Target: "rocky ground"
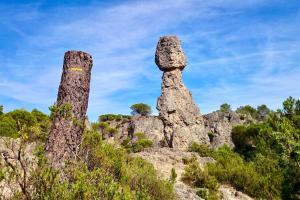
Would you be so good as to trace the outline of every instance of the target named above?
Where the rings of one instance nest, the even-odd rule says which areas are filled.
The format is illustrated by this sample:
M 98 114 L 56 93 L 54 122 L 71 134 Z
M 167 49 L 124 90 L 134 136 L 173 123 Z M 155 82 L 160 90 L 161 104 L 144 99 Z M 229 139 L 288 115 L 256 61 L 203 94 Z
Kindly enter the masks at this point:
M 133 156 L 138 156 L 143 158 L 153 164 L 155 168 L 160 174 L 164 179 L 170 179 L 172 167 L 176 170 L 177 178 L 175 184 L 175 190 L 178 200 L 200 200 L 201 198 L 196 195 L 197 190 L 185 184 L 181 181 L 181 177 L 184 171 L 185 165 L 183 162 L 184 159 L 190 159 L 194 156 L 196 157 L 202 167 L 208 162 L 214 162 L 213 158 L 207 157 L 200 157 L 196 154 L 191 152 L 182 151 L 177 149 L 165 148 L 149 148 L 141 152 L 133 154 Z M 243 193 L 236 190 L 232 187 L 224 185 L 221 185 L 219 190 L 220 194 L 220 199 L 225 200 L 251 200 L 253 199 Z

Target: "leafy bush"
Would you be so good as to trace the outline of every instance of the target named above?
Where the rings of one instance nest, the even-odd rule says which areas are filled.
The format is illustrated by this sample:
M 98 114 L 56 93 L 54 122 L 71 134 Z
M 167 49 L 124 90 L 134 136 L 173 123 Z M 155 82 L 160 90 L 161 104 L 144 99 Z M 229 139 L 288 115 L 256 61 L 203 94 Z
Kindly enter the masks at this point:
M 134 115 L 139 114 L 143 116 L 145 116 L 150 115 L 152 111 L 151 112 L 151 107 L 149 105 L 142 103 L 137 103 L 139 104 L 135 104 L 130 107 L 132 110 L 132 114 Z
M 2 136 L 14 138 L 20 137 L 21 135 L 26 136 L 23 138 L 27 138 L 28 141 L 40 140 L 44 141 L 48 134 L 50 127 L 51 122 L 50 121 L 49 117 L 45 114 L 41 112 L 36 109 L 33 109 L 31 113 L 23 109 L 18 109 L 7 113 L 3 113 L 0 117 L 0 136 Z
M 135 133 L 134 136 L 134 138 L 130 138 L 123 140 L 122 145 L 125 148 L 130 152 L 139 152 L 146 148 L 152 147 L 153 145 L 153 141 L 149 140 L 144 133 Z
M 196 152 L 202 157 L 213 157 L 214 155 L 214 150 L 207 145 L 203 144 L 192 143 L 189 147 L 189 149 L 188 150 L 192 152 Z
M 51 111 L 50 118 L 52 119 L 57 116 L 59 116 L 65 118 L 71 118 L 72 116 L 72 108 L 73 106 L 69 103 L 65 103 L 61 105 L 57 105 L 55 104 L 49 107 L 50 113 Z
M 105 115 L 100 115 L 98 119 L 99 122 L 104 122 L 116 120 L 117 121 L 121 121 L 123 119 L 127 119 L 127 120 L 131 118 L 131 116 L 127 115 L 123 115 L 117 114 L 119 115 L 113 114 L 103 114 Z
M 201 169 L 201 168 L 197 160 L 198 159 L 195 159 L 187 165 L 183 174 L 182 175 L 182 181 L 189 185 L 190 185 L 201 189 L 196 194 L 205 199 L 212 200 L 217 200 L 218 198 L 218 191 L 219 185 L 215 177 L 209 175 L 207 169 Z
M 7 115 L 3 115 L 1 116 L 0 117 L 0 136 L 16 138 L 19 137 L 18 129 L 17 128 L 17 124 L 16 122 L 11 116 Z

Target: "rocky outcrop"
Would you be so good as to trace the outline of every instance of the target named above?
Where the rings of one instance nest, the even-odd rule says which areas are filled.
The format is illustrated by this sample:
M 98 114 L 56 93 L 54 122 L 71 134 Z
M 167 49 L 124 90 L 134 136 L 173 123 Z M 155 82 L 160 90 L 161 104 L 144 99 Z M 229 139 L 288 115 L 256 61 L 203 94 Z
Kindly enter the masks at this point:
M 230 186 L 225 185 L 221 185 L 219 189 L 220 195 L 220 199 L 223 200 L 254 200 L 254 199 L 243 193 Z
M 191 152 L 187 152 L 172 148 L 150 148 L 145 150 L 142 152 L 136 153 L 131 155 L 141 157 L 151 163 L 161 176 L 162 178 L 166 179 L 170 178 L 172 168 L 174 168 L 177 175 L 174 190 L 176 194 L 178 200 L 199 200 L 203 199 L 196 195 L 197 189 L 189 186 L 182 182 L 181 179 L 183 173 L 186 165 L 183 162 L 183 160 L 188 160 L 195 156 L 202 168 L 206 165 L 204 164 L 211 162 L 215 162 L 213 158 L 207 157 L 201 157 L 196 154 Z M 253 200 L 252 198 L 245 194 L 237 190 L 230 186 L 225 185 L 221 185 L 219 189 L 219 196 L 221 200 Z
M 50 162 L 56 167 L 63 167 L 65 160 L 76 159 L 78 152 L 84 127 L 89 95 L 90 86 L 91 70 L 93 62 L 92 60 L 92 56 L 87 53 L 80 51 L 69 51 L 65 53 L 64 60 L 63 71 L 59 88 L 58 94 L 53 121 L 47 142 L 45 146 L 46 153 Z
M 163 123 L 159 117 L 155 116 L 147 116 L 137 115 L 132 117 L 130 120 L 126 119 L 123 119 L 118 121 L 114 120 L 112 121 L 108 121 L 110 127 L 116 128 L 118 131 L 114 138 L 117 142 L 121 142 L 125 139 L 130 138 L 130 134 L 131 135 L 135 133 L 144 133 L 147 137 L 149 139 L 154 142 L 153 143 L 154 147 L 159 147 L 163 146 L 164 139 L 163 130 L 164 128 Z
M 213 112 L 203 116 L 204 117 L 205 127 L 205 131 L 208 135 L 210 139 L 210 143 L 213 148 L 217 148 L 226 145 L 230 147 L 234 147 L 234 145 L 232 141 L 231 132 L 233 127 L 238 125 L 247 124 L 251 123 L 253 120 L 247 116 L 241 115 L 235 112 L 231 111 L 227 112 L 216 111 L 214 112 Z
M 180 45 L 179 39 L 175 36 L 165 36 L 160 38 L 159 43 L 158 41 L 155 57 L 155 61 L 159 69 L 163 71 L 162 83 L 161 87 L 162 93 L 157 102 L 157 108 L 159 112 L 159 116 L 162 120 L 164 127 L 163 133 L 169 147 L 182 148 L 187 148 L 190 142 L 195 142 L 209 144 L 209 139 L 205 132 L 203 119 L 200 114 L 200 110 L 194 102 L 191 93 L 185 86 L 182 80 L 182 71 L 186 65 L 186 57 Z

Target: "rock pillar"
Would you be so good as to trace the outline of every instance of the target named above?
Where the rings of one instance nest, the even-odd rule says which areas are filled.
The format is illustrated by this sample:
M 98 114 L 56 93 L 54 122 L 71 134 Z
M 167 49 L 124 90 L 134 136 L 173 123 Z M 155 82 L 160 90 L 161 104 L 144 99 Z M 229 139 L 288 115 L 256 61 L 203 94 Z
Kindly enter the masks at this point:
M 156 48 L 155 61 L 160 70 L 163 71 L 162 83 L 161 87 L 162 93 L 157 102 L 157 108 L 159 112 L 159 115 L 164 124 L 164 135 L 169 147 L 182 148 L 186 148 L 192 142 L 204 143 L 209 144 L 209 139 L 205 132 L 203 119 L 197 106 L 193 101 L 191 94 L 182 81 L 182 71 L 185 67 L 187 62 L 185 55 L 181 47 L 180 40 L 175 36 L 165 36 L 160 38 Z
M 63 71 L 59 88 L 56 105 L 52 108 L 53 121 L 49 136 L 45 147 L 46 153 L 50 162 L 53 166 L 59 167 L 63 166 L 65 161 L 72 159 L 75 160 L 77 156 L 80 143 L 81 143 L 81 139 L 84 128 L 85 119 L 87 110 L 90 87 L 91 70 L 93 62 L 92 60 L 92 56 L 87 53 L 80 51 L 69 51 L 65 53 L 64 60 Z

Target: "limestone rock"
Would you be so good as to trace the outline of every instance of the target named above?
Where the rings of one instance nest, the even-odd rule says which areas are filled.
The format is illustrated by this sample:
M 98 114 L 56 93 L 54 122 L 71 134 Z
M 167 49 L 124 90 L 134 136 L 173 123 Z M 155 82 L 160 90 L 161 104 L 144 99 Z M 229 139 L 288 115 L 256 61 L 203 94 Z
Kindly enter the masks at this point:
M 210 137 L 210 143 L 213 148 L 217 148 L 226 145 L 230 147 L 234 147 L 231 136 L 231 132 L 233 127 L 239 125 L 247 124 L 251 123 L 251 119 L 248 118 L 237 113 L 232 111 L 228 112 L 214 111 L 216 112 L 213 112 L 203 116 L 204 117 L 206 132 Z
M 204 143 L 209 144 L 209 139 L 204 128 L 204 122 L 199 109 L 193 101 L 190 91 L 187 89 L 182 81 L 182 71 L 186 64 L 186 58 L 180 46 L 180 42 L 176 36 L 165 36 L 165 37 L 161 37 L 158 43 L 155 58 L 157 66 L 158 64 L 159 69 L 163 71 L 162 84 L 161 89 L 162 93 L 157 102 L 157 108 L 159 112 L 159 116 L 162 120 L 164 125 L 164 135 L 169 146 L 169 147 L 186 148 L 191 142 Z
M 155 61 L 157 65 L 158 65 L 160 70 L 165 71 L 169 70 L 178 69 L 183 70 L 186 65 L 186 58 L 182 49 L 180 43 L 179 39 L 175 36 L 163 36 L 165 37 L 161 37 L 157 45 L 155 57 Z
M 238 191 L 232 187 L 230 186 L 225 185 L 221 185 L 219 189 L 221 196 L 221 200 L 252 200 L 254 199 L 245 194 L 239 191 Z
M 134 116 L 129 120 L 114 121 L 110 121 L 109 124 L 112 127 L 117 128 L 118 132 L 115 137 L 116 140 L 121 141 L 128 138 L 130 134 L 136 133 L 139 132 L 144 133 L 147 137 L 149 139 L 153 142 L 154 146 L 159 147 L 162 145 L 162 141 L 164 141 L 163 129 L 164 129 L 163 123 L 159 117 L 155 116 L 145 116 L 137 115 L 135 116 Z M 131 131 L 132 133 L 129 132 L 130 128 L 128 127 L 131 127 Z

